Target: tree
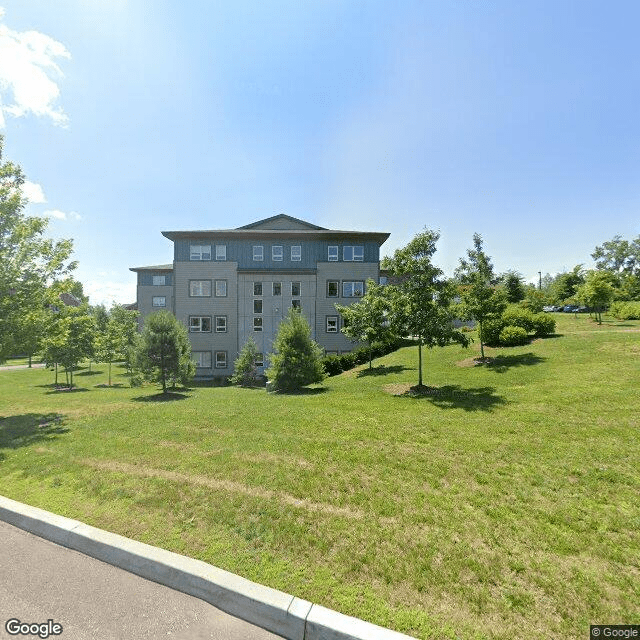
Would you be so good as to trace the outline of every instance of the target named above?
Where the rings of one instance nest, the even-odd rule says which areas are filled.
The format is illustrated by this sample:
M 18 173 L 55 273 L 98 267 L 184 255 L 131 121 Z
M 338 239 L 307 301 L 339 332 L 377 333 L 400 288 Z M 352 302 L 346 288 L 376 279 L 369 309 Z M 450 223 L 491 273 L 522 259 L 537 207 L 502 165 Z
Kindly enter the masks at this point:
M 580 285 L 584 283 L 584 272 L 583 265 L 579 264 L 574 267 L 572 271 L 559 274 L 555 277 L 552 287 L 553 297 L 556 303 L 561 304 L 575 299 L 577 291 Z
M 418 337 L 418 386 L 423 387 L 422 360 L 422 347 L 443 346 L 455 342 L 467 347 L 470 339 L 462 332 L 454 329 L 451 303 L 454 293 L 453 287 L 443 276 L 443 272 L 432 264 L 432 257 L 436 250 L 436 243 L 439 238 L 439 232 L 426 229 L 404 247 L 395 251 L 394 256 L 385 258 L 382 266 L 394 276 L 398 284 L 387 285 L 391 303 L 391 324 L 396 334 Z
M 119 332 L 122 340 L 121 351 L 122 358 L 129 374 L 131 374 L 135 361 L 135 356 L 137 341 L 139 337 L 138 330 L 138 322 L 139 312 L 135 310 L 129 310 L 120 305 L 114 304 L 109 312 L 110 320 L 114 322 L 119 328 Z
M 246 387 L 254 386 L 260 377 L 258 373 L 256 363 L 258 360 L 258 353 L 257 346 L 253 338 L 250 338 L 244 345 L 234 365 L 234 373 L 231 378 L 231 383 Z
M 137 351 L 137 363 L 145 378 L 162 384 L 163 394 L 167 394 L 167 382 L 172 379 L 174 385 L 177 379 L 184 385 L 188 384 L 195 373 L 195 364 L 191 359 L 191 348 L 186 328 L 181 325 L 172 314 L 165 311 L 159 311 L 147 317 Z
M 86 307 L 68 307 L 64 306 L 59 309 L 50 311 L 49 320 L 46 325 L 45 334 L 43 341 L 43 357 L 47 363 L 56 365 L 56 384 L 57 382 L 57 364 L 62 365 L 65 369 L 68 386 L 73 389 L 73 372 L 80 362 L 92 353 L 95 334 L 95 323 L 93 318 Z
M 385 287 L 377 284 L 372 280 L 368 280 L 365 294 L 357 303 L 345 306 L 336 304 L 335 308 L 345 320 L 342 332 L 353 341 L 366 343 L 369 350 L 369 368 L 372 369 L 372 358 L 373 344 L 386 342 L 393 338 L 394 334 L 390 323 L 391 313 L 391 304 L 390 297 L 385 294 Z
M 456 270 L 456 276 L 461 284 L 462 311 L 466 318 L 475 320 L 478 324 L 481 350 L 481 356 L 484 360 L 484 348 L 483 325 L 486 321 L 500 316 L 506 307 L 505 293 L 491 285 L 494 278 L 493 264 L 483 249 L 481 236 L 477 233 L 473 235 L 474 248 L 467 250 L 467 259 L 461 258 L 460 265 Z
M 270 355 L 270 361 L 271 365 L 266 372 L 269 381 L 273 383 L 275 389 L 281 391 L 295 391 L 309 384 L 323 382 L 325 374 L 322 364 L 322 349 L 311 338 L 311 331 L 307 320 L 298 309 L 291 308 L 285 318 L 280 324 L 273 346 L 274 351 Z
M 577 297 L 588 306 L 593 308 L 596 314 L 598 324 L 602 324 L 602 311 L 610 305 L 614 297 L 614 288 L 612 284 L 612 274 L 605 271 L 588 271 L 584 284 L 577 291 Z
M 3 137 L 0 135 L 0 362 L 17 346 L 16 342 L 21 322 L 29 311 L 40 307 L 48 285 L 62 279 L 77 265 L 68 261 L 72 248 L 71 240 L 53 241 L 44 237 L 48 221 L 44 218 L 26 216 L 23 212 L 27 202 L 21 189 L 25 179 L 20 167 L 10 162 L 2 162 Z
M 640 276 L 640 235 L 631 241 L 623 240 L 620 235 L 616 235 L 612 240 L 604 242 L 602 245 L 596 247 L 592 256 L 596 264 L 597 269 L 619 274 Z
M 507 302 L 512 303 L 516 303 L 525 299 L 525 291 L 524 280 L 521 274 L 512 270 L 503 273 L 500 279 L 506 294 Z

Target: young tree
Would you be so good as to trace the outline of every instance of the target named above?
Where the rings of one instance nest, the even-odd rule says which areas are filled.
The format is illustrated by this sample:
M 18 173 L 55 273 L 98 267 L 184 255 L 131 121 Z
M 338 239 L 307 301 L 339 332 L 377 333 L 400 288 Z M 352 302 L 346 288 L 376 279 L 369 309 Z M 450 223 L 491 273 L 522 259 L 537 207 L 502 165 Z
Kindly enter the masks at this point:
M 598 324 L 602 324 L 602 311 L 610 305 L 613 299 L 615 292 L 611 282 L 613 278 L 609 272 L 603 271 L 588 271 L 584 284 L 579 287 L 576 296 L 588 306 L 593 308 L 596 314 Z
M 292 308 L 286 317 L 280 324 L 273 346 L 274 350 L 270 355 L 270 361 L 271 365 L 266 372 L 269 381 L 273 383 L 274 389 L 282 391 L 295 391 L 309 384 L 321 382 L 325 378 L 325 374 L 322 364 L 322 349 L 311 338 L 311 330 L 306 319 L 298 309 Z
M 403 248 L 396 250 L 393 257 L 383 260 L 383 268 L 387 269 L 399 280 L 397 285 L 387 285 L 391 301 L 391 324 L 397 334 L 418 337 L 418 385 L 423 387 L 422 360 L 422 347 L 444 346 L 453 342 L 468 346 L 469 338 L 462 332 L 454 328 L 451 304 L 454 292 L 448 281 L 444 279 L 443 272 L 432 264 L 432 257 L 436 250 L 436 243 L 439 238 L 439 232 L 425 229 Z
M 55 311 L 51 310 L 43 342 L 43 353 L 46 363 L 64 366 L 69 387 L 73 389 L 73 372 L 80 362 L 92 353 L 95 330 L 95 324 L 93 318 L 84 307 L 75 308 L 63 306 Z M 57 382 L 57 366 L 56 368 L 56 384 Z
M 191 359 L 191 349 L 186 328 L 181 325 L 172 314 L 165 311 L 161 311 L 150 315 L 146 319 L 137 352 L 137 359 L 138 365 L 144 376 L 148 379 L 162 384 L 163 394 L 167 394 L 167 382 L 173 378 L 174 384 L 177 379 L 184 385 L 188 384 L 195 373 L 195 364 Z
M 20 167 L 10 162 L 2 162 L 3 137 L 0 135 L 0 362 L 16 347 L 15 341 L 19 333 L 20 325 L 26 313 L 40 306 L 49 282 L 61 279 L 77 265 L 68 261 L 73 246 L 70 240 L 53 241 L 44 237 L 48 220 L 43 218 L 25 216 L 23 211 L 27 201 L 21 189 L 25 179 Z
M 131 374 L 135 361 L 136 342 L 139 336 L 138 331 L 138 322 L 139 312 L 135 310 L 130 310 L 126 309 L 120 305 L 114 304 L 109 312 L 110 320 L 116 324 L 122 340 L 121 351 L 121 355 L 129 374 Z
M 493 264 L 483 249 L 481 236 L 477 233 L 473 235 L 474 248 L 467 250 L 467 259 L 461 258 L 460 265 L 456 270 L 456 276 L 461 284 L 462 311 L 466 318 L 475 320 L 478 324 L 481 350 L 481 356 L 484 360 L 483 324 L 489 319 L 499 317 L 506 308 L 506 300 L 503 292 L 492 285 L 494 278 Z
M 502 285 L 504 288 L 507 300 L 510 303 L 516 303 L 524 300 L 526 295 L 523 277 L 520 273 L 510 270 L 503 274 L 500 278 Z
M 258 381 L 259 377 L 256 365 L 259 353 L 254 339 L 250 338 L 244 345 L 234 365 L 234 373 L 231 378 L 231 383 L 246 387 L 254 386 Z
M 370 279 L 367 283 L 366 293 L 357 303 L 345 306 L 336 304 L 335 308 L 345 320 L 344 327 L 340 330 L 353 341 L 366 343 L 369 350 L 369 368 L 372 369 L 372 358 L 373 344 L 377 342 L 386 342 L 393 338 L 393 329 L 390 323 L 391 313 L 391 301 L 389 296 L 385 295 L 385 287 L 377 284 Z

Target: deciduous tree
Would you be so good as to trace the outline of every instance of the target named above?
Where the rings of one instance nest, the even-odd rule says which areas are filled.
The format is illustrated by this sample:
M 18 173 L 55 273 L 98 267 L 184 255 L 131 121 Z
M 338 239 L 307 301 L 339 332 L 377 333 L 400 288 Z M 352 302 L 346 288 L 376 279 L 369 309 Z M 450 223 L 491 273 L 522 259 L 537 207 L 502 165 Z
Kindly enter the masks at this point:
M 432 259 L 440 233 L 426 229 L 404 247 L 395 251 L 394 255 L 385 259 L 382 266 L 394 276 L 397 284 L 387 285 L 392 307 L 391 326 L 398 335 L 415 336 L 418 341 L 418 386 L 423 386 L 422 361 L 422 349 L 424 345 L 430 349 L 436 346 L 443 346 L 455 342 L 467 346 L 470 340 L 464 333 L 454 328 L 451 303 L 454 293 L 453 288 L 443 275 L 443 271 L 432 264 Z

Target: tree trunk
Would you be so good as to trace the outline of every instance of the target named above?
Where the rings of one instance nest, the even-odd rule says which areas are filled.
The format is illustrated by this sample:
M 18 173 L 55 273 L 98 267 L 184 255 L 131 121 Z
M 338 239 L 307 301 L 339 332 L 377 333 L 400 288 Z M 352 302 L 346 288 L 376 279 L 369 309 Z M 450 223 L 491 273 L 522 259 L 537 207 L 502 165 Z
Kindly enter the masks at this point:
M 108 383 L 110 387 L 111 385 L 111 362 L 109 362 L 109 381 Z
M 373 345 L 369 344 L 369 368 L 371 371 L 372 367 L 372 346 Z
M 55 366 L 55 384 L 57 387 L 58 381 L 58 364 L 56 361 Z
M 423 385 L 422 368 L 422 339 L 421 335 L 418 336 L 419 340 L 418 344 L 419 354 L 419 382 L 418 386 L 420 387 Z
M 29 354 L 28 363 L 28 368 L 32 368 L 32 356 L 33 355 Z
M 479 329 L 480 342 L 481 350 L 481 358 L 484 359 L 483 336 L 482 338 L 482 321 L 480 320 L 478 321 Z

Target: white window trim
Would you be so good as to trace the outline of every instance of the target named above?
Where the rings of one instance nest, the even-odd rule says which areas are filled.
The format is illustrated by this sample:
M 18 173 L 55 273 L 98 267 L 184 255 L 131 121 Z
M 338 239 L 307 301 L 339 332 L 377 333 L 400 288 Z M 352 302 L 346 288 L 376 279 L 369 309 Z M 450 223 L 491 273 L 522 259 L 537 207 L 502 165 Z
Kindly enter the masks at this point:
M 347 245 L 343 247 L 343 261 L 364 261 L 364 245 Z M 349 248 L 351 251 L 351 256 L 349 259 L 346 254 L 346 253 Z M 356 249 L 359 249 L 358 253 L 362 253 L 358 258 L 356 255 Z
M 226 245 L 215 245 L 215 250 L 216 252 L 215 256 L 217 261 L 226 261 Z
M 166 296 L 153 296 L 152 299 L 152 307 L 157 308 L 161 308 L 166 307 Z M 160 303 L 156 303 L 156 300 L 161 300 L 164 302 Z
M 223 279 L 218 279 L 220 280 L 215 280 L 215 297 L 227 297 L 228 293 L 228 289 L 227 280 Z M 219 294 L 218 291 L 218 284 L 224 284 L 224 294 Z
M 189 333 L 211 333 L 211 316 L 189 316 Z M 209 329 L 207 330 L 202 328 L 203 320 L 209 320 Z M 196 320 L 199 321 L 197 325 L 191 323 Z
M 166 276 L 164 275 L 153 275 L 152 278 L 153 278 L 152 282 L 153 286 L 166 286 Z
M 364 296 L 364 281 L 346 281 L 346 280 L 342 282 L 342 298 L 359 298 Z M 350 284 L 352 288 L 352 292 L 356 290 L 354 285 L 358 284 L 362 285 L 362 294 L 358 296 L 353 294 L 349 296 L 350 295 L 345 295 L 345 290 L 344 288 L 346 284 Z
M 328 261 L 339 261 L 339 246 L 335 245 L 330 245 L 332 246 L 328 246 L 328 258 L 327 256 Z M 336 250 L 333 253 L 332 250 Z M 334 255 L 331 254 L 334 253 Z
M 196 368 L 210 369 L 212 368 L 211 361 L 211 351 L 192 351 L 192 358 L 196 364 Z M 209 364 L 207 365 L 205 359 L 205 364 L 202 364 L 202 356 L 208 356 L 208 360 Z
M 280 282 L 273 282 L 272 285 L 272 296 L 279 297 L 283 296 L 282 295 L 282 283 Z M 277 295 L 275 292 L 275 285 L 279 285 L 280 287 L 280 291 Z
M 262 316 L 257 316 L 253 318 L 253 331 L 256 332 L 262 332 L 263 330 L 263 320 Z
M 260 297 L 262 296 L 264 291 L 264 287 L 263 282 L 254 281 L 253 284 L 253 296 L 257 296 Z M 260 293 L 256 293 L 256 285 L 259 285 Z
M 329 298 L 339 298 L 340 296 L 340 281 L 338 280 L 328 280 L 326 286 L 326 297 Z M 335 283 L 336 285 L 336 294 L 334 295 L 330 295 L 329 292 L 329 287 L 330 283 Z
M 215 369 L 227 368 L 227 362 L 228 360 L 226 351 L 215 351 Z M 219 356 L 223 356 L 224 359 L 219 360 Z
M 326 333 L 338 333 L 338 329 L 339 323 L 338 316 L 326 316 Z M 335 323 L 334 328 L 330 328 L 330 321 L 333 321 Z
M 299 281 L 294 281 L 296 282 L 291 282 L 291 296 L 297 298 L 301 297 L 301 289 L 302 291 L 301 282 Z M 293 287 L 294 283 L 298 285 L 299 292 L 296 295 L 293 291 Z
M 291 247 L 291 261 L 301 261 L 301 257 L 302 251 L 301 245 L 294 245 L 292 246 Z
M 207 261 L 211 260 L 211 245 L 190 245 L 190 261 L 201 261 L 205 260 Z M 206 254 L 209 257 L 205 257 Z
M 215 316 L 215 332 L 218 333 L 226 333 L 227 331 L 227 316 Z M 220 320 L 221 319 L 225 320 L 224 321 L 224 328 L 219 330 L 218 325 L 218 320 Z
M 273 245 L 272 248 L 272 261 L 279 261 L 279 262 L 283 261 L 284 251 L 284 249 L 282 245 Z
M 211 280 L 197 280 L 189 280 L 189 297 L 211 297 Z M 192 287 L 193 283 L 200 283 L 198 289 L 202 291 L 204 283 L 208 283 L 209 294 L 201 293 L 194 293 Z
M 263 301 L 261 298 L 257 298 L 253 300 L 253 313 L 259 315 L 263 314 L 263 307 L 264 309 Z M 256 311 L 256 304 L 259 303 L 260 309 L 260 311 Z
M 256 355 L 255 362 L 255 366 L 258 367 L 263 367 L 264 365 L 264 357 L 263 353 L 257 353 Z
M 263 261 L 264 259 L 264 247 L 261 245 L 253 245 L 253 261 Z

